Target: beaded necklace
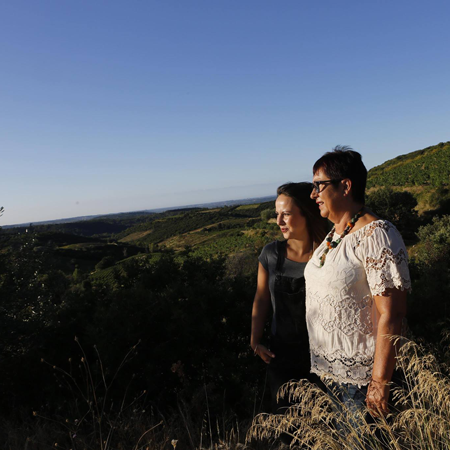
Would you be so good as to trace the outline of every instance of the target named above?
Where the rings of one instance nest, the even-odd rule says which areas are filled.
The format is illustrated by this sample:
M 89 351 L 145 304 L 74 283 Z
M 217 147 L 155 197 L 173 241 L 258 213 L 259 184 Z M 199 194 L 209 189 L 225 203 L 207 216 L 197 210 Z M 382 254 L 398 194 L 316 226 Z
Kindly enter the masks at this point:
M 327 247 L 324 251 L 320 258 L 320 269 L 324 265 L 327 253 L 332 249 L 337 247 L 344 237 L 351 231 L 362 214 L 362 209 L 357 212 L 353 218 L 348 222 L 346 227 L 343 232 L 339 237 L 339 238 L 334 241 L 331 241 L 335 231 L 335 225 L 329 233 L 326 238 L 327 244 L 326 242 Z

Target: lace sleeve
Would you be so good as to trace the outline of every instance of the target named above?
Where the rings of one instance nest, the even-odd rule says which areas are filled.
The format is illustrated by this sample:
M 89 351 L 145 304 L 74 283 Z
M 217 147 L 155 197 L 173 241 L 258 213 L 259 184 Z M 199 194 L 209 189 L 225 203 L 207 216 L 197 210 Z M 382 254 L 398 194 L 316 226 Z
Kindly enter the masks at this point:
M 386 221 L 376 221 L 373 225 L 368 227 L 365 233 L 364 240 L 364 245 L 361 245 L 362 257 L 369 287 L 373 296 L 378 295 L 382 295 L 388 288 L 396 288 L 402 290 L 411 290 L 411 283 L 408 266 L 408 257 L 406 249 L 401 236 L 396 228 L 390 223 Z

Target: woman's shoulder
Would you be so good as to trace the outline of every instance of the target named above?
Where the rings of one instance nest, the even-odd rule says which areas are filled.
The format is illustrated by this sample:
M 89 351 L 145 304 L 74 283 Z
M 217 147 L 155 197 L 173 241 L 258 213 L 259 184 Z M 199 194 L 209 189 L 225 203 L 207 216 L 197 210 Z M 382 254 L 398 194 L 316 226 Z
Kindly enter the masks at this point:
M 387 220 L 379 218 L 375 218 L 377 219 L 370 221 L 363 226 L 358 230 L 354 232 L 359 234 L 363 237 L 373 237 L 375 238 L 381 235 L 390 233 L 394 234 L 398 234 L 398 230 L 392 223 Z
M 395 226 L 387 220 L 380 219 L 367 224 L 361 231 L 361 238 L 358 244 L 360 244 L 356 252 L 364 263 L 368 282 L 372 295 L 382 295 L 389 288 L 394 288 L 402 290 L 411 290 L 411 283 L 408 266 L 408 253 L 401 235 Z
M 278 253 L 278 246 L 280 241 L 276 240 L 264 246 L 261 252 L 261 255 L 277 255 Z
M 278 255 L 278 241 L 273 241 L 265 246 L 262 251 L 258 259 L 266 271 L 269 271 L 269 268 L 275 267 Z
M 355 228 L 355 234 L 359 234 L 360 236 L 369 237 L 380 235 L 385 233 L 389 233 L 398 234 L 397 228 L 390 222 L 380 217 L 367 207 L 363 207 L 365 212 L 361 218 L 357 222 Z
M 395 226 L 387 220 L 383 219 L 377 219 L 370 222 L 355 232 L 355 237 L 358 242 L 358 247 L 362 246 L 368 248 L 390 248 L 394 247 L 399 248 L 404 248 L 405 246 L 401 235 Z

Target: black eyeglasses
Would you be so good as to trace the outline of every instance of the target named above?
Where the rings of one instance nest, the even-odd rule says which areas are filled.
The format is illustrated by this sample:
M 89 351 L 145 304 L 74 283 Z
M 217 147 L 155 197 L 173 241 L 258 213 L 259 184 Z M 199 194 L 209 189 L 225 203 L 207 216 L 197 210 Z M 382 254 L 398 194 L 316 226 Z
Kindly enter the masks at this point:
M 313 190 L 318 194 L 323 191 L 323 189 L 321 190 L 320 186 L 323 185 L 325 186 L 331 183 L 337 183 L 343 180 L 341 179 L 334 179 L 332 180 L 323 180 L 312 182 L 313 186 Z

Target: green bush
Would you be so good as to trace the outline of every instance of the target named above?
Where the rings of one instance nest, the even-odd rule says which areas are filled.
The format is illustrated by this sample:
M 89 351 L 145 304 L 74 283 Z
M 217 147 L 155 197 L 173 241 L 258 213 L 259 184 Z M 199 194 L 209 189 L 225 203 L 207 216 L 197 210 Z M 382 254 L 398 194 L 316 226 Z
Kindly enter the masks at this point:
M 381 186 L 431 186 L 438 187 L 450 184 L 450 142 L 446 142 L 420 150 L 403 155 L 386 162 L 379 166 L 375 167 L 369 171 L 367 185 L 368 187 Z
M 96 360 L 96 348 L 102 356 L 103 367 L 117 368 L 130 347 L 140 341 L 136 355 L 115 379 L 116 387 L 112 403 L 118 405 L 127 388 L 131 397 L 143 390 L 147 390 L 147 401 L 165 412 L 177 407 L 177 401 L 183 398 L 189 399 L 208 386 L 211 414 L 227 407 L 246 415 L 251 414 L 256 388 L 265 378 L 258 373 L 264 368 L 257 364 L 249 351 L 248 340 L 252 298 L 254 294 L 256 277 L 243 277 L 241 271 L 227 278 L 225 258 L 204 259 L 184 251 L 181 258 L 165 253 L 154 259 L 152 254 L 133 257 L 112 268 L 101 271 L 105 276 L 97 278 L 97 273 L 77 284 L 51 264 L 46 254 L 34 251 L 34 236 L 25 236 L 15 251 L 0 261 L 0 292 L 2 300 L 0 311 L 0 331 L 2 355 L 0 370 L 0 408 L 24 408 L 54 411 L 65 408 L 71 397 L 64 384 L 55 379 L 48 367 L 40 363 L 41 358 L 53 365 L 71 371 L 69 360 L 77 361 L 79 352 L 73 338 L 77 336 L 90 361 Z M 94 375 L 100 380 L 99 367 L 93 366 Z
M 433 342 L 438 342 L 444 329 L 450 328 L 450 306 L 447 300 L 450 289 L 450 215 L 441 217 L 434 217 L 432 223 L 421 227 L 417 234 L 420 240 L 418 244 L 413 248 L 413 256 L 410 262 L 411 277 L 413 281 L 412 293 L 409 297 L 408 321 L 415 334 Z
M 267 209 L 262 211 L 261 214 L 261 220 L 265 222 L 267 222 L 271 219 L 276 217 L 275 212 L 273 208 L 269 209 Z
M 382 218 L 388 220 L 394 224 L 403 236 L 410 239 L 414 237 L 418 221 L 417 213 L 414 208 L 417 206 L 417 201 L 413 195 L 406 191 L 395 191 L 388 187 L 382 187 L 368 194 L 366 202 L 367 206 Z
M 420 227 L 417 235 L 421 241 L 416 252 L 416 260 L 423 266 L 427 266 L 431 267 L 437 264 L 443 269 L 449 265 L 450 259 L 450 215 L 446 215 L 442 217 L 434 217 L 431 224 Z

